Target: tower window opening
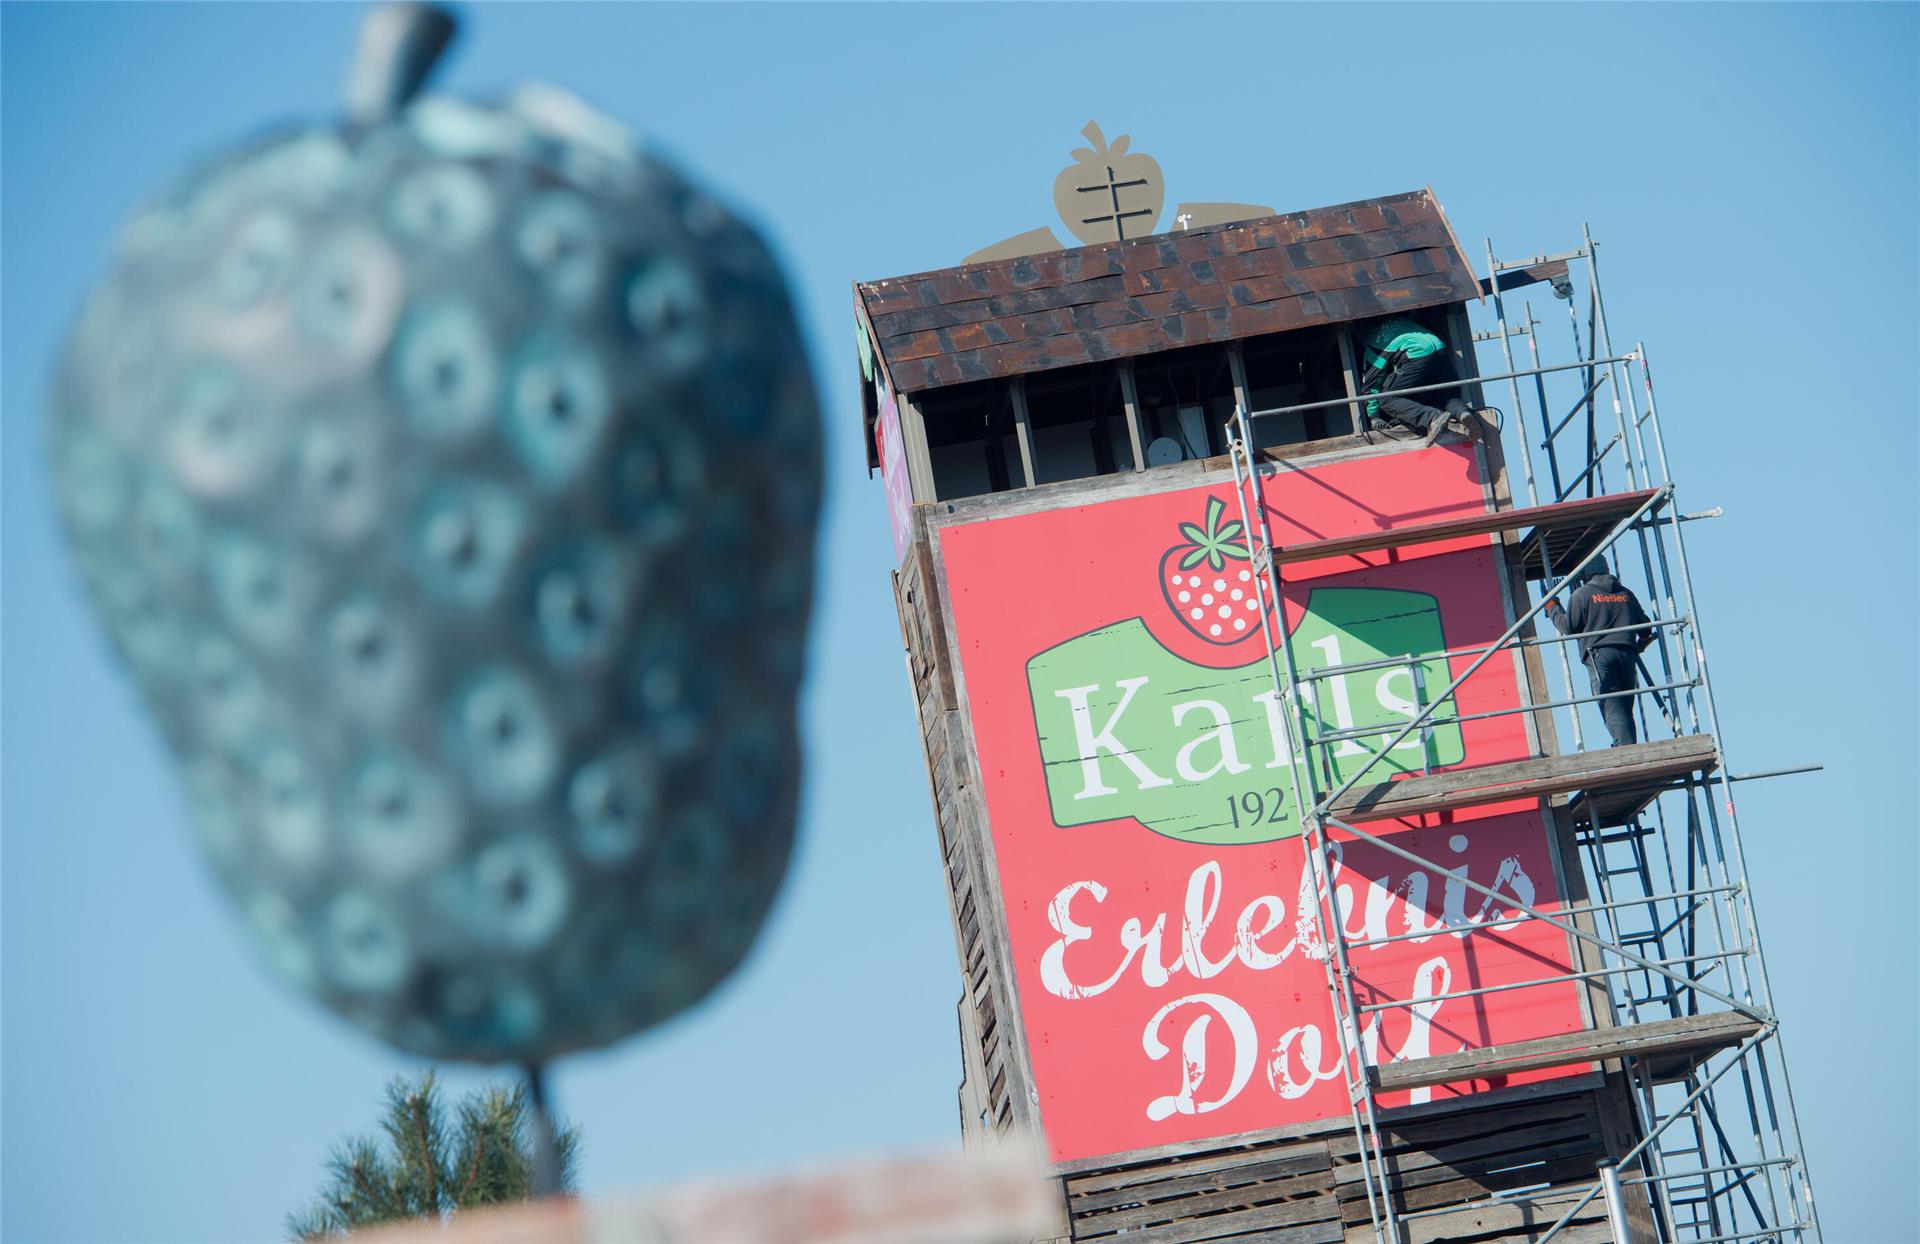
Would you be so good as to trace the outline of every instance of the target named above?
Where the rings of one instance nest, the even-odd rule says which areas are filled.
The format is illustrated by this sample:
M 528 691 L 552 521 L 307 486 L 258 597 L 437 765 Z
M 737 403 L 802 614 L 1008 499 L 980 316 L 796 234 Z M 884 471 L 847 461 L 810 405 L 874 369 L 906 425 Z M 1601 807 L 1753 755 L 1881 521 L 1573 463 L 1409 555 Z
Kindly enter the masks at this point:
M 935 493 L 942 500 L 999 492 L 1024 486 L 1025 476 L 1017 443 L 1009 382 L 996 380 L 976 382 L 938 390 L 919 397 Z
M 1112 365 L 1083 365 L 1028 376 L 1025 386 L 1035 483 L 1046 483 L 1134 470 L 1133 454 L 1118 369 Z
M 1224 425 L 1233 414 L 1235 397 L 1228 352 L 1224 347 L 1208 345 L 1167 351 L 1136 360 L 1134 369 L 1141 421 L 1141 435 L 1149 466 L 1225 454 Z
M 1241 343 L 1250 410 L 1268 410 L 1345 397 L 1344 370 L 1334 328 L 1299 330 L 1250 338 Z M 1295 444 L 1348 434 L 1353 428 L 1347 407 L 1323 409 L 1254 420 L 1253 441 L 1258 448 Z

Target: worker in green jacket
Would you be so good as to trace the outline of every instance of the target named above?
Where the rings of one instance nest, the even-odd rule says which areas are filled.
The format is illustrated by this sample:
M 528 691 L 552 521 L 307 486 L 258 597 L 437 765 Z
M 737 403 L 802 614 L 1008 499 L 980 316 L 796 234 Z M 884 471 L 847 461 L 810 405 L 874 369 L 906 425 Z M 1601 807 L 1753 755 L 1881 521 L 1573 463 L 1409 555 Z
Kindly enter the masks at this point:
M 1448 429 L 1471 437 L 1474 427 L 1467 402 L 1443 389 L 1402 397 L 1389 396 L 1395 390 L 1442 383 L 1458 378 L 1443 340 L 1407 317 L 1395 316 L 1378 323 L 1365 338 L 1360 385 L 1361 393 L 1381 395 L 1366 406 L 1370 429 L 1400 439 L 1420 438 L 1430 446 Z M 1431 403 L 1444 400 L 1444 407 Z

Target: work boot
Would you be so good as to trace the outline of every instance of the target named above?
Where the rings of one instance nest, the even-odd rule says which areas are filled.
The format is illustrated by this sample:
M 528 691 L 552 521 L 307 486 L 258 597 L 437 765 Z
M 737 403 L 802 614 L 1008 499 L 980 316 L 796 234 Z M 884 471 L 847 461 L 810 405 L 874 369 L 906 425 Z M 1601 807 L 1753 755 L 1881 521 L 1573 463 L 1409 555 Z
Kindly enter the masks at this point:
M 1370 430 L 1391 439 L 1407 441 L 1416 439 L 1422 434 L 1395 421 L 1384 419 L 1376 416 L 1371 418 L 1368 425 Z
M 1493 411 L 1476 411 L 1464 399 L 1452 398 L 1445 405 L 1445 424 L 1451 430 L 1470 440 L 1478 440 L 1481 430 L 1480 416 L 1492 417 Z
M 1424 433 L 1424 444 L 1429 447 L 1434 445 L 1443 433 L 1450 428 L 1460 430 L 1457 425 L 1457 420 L 1442 415 L 1436 414 L 1430 421 Z

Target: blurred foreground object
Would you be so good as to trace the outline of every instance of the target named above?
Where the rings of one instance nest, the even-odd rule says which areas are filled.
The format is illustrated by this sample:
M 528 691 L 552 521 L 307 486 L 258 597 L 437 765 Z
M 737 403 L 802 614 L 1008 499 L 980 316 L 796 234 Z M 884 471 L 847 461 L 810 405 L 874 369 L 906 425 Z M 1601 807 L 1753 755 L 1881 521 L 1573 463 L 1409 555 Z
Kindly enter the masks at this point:
M 355 1237 L 370 1244 L 698 1244 L 985 1244 L 1043 1238 L 1065 1233 L 1057 1205 L 1052 1205 L 1040 1158 L 1015 1146 L 984 1148 L 970 1153 L 900 1157 L 764 1179 L 691 1184 L 647 1197 L 586 1202 L 558 1200 L 467 1215 L 444 1227 L 434 1224 L 389 1228 Z
M 377 1133 L 355 1136 L 335 1147 L 328 1160 L 329 1180 L 311 1204 L 287 1219 L 288 1233 L 298 1241 L 336 1239 L 351 1231 L 397 1221 L 426 1220 L 442 1224 L 460 1213 L 527 1200 L 532 1195 L 537 1159 L 536 1123 L 525 1086 L 492 1086 L 470 1092 L 448 1114 L 436 1075 L 429 1071 L 415 1080 L 395 1076 L 387 1085 L 384 1114 Z M 565 1129 L 556 1138 L 557 1187 L 561 1193 L 573 1192 L 573 1166 L 579 1143 L 578 1129 Z
M 83 312 L 58 375 L 49 438 L 61 514 L 83 588 L 179 764 L 206 852 L 272 971 L 393 1045 L 428 1056 L 532 1063 L 635 1033 L 694 1004 L 734 968 L 751 944 L 788 865 L 799 764 L 795 712 L 808 624 L 821 467 L 815 395 L 781 271 L 753 231 L 581 101 L 548 86 L 523 87 L 498 106 L 411 97 L 452 31 L 445 13 L 401 6 L 375 12 L 350 82 L 351 123 L 281 132 L 196 171 L 129 222 L 110 272 Z

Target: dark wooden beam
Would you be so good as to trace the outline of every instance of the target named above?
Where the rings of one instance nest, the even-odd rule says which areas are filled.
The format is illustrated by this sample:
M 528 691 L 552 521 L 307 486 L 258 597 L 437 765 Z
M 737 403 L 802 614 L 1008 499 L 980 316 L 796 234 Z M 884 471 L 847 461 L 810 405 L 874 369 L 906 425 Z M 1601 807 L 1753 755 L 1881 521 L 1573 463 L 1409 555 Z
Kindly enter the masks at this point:
M 1568 276 L 1568 266 L 1565 260 L 1556 260 L 1545 263 L 1504 269 L 1498 274 L 1497 287 L 1502 292 L 1544 281 L 1564 282 Z M 1493 292 L 1495 285 L 1489 278 L 1481 278 L 1479 283 L 1483 296 Z
M 1663 786 L 1684 775 L 1712 772 L 1718 762 L 1712 738 L 1707 735 L 1694 735 L 1557 756 L 1446 770 L 1428 775 L 1419 774 L 1351 790 L 1329 809 L 1333 816 L 1344 821 L 1379 820 L 1434 813 L 1510 800 L 1578 791 L 1624 790 L 1642 786 Z
M 1707 1054 L 1739 1044 L 1763 1030 L 1763 1022 L 1735 1012 L 1723 1012 L 1545 1037 L 1395 1063 L 1369 1069 L 1378 1092 L 1400 1091 L 1521 1072 L 1617 1058 Z
M 1652 489 L 1536 506 L 1486 512 L 1433 522 L 1389 528 L 1276 548 L 1276 557 L 1281 564 L 1316 560 L 1381 551 L 1392 548 L 1512 530 L 1532 529 L 1528 541 L 1545 532 L 1571 527 L 1583 529 L 1597 525 L 1607 530 L 1655 495 Z

